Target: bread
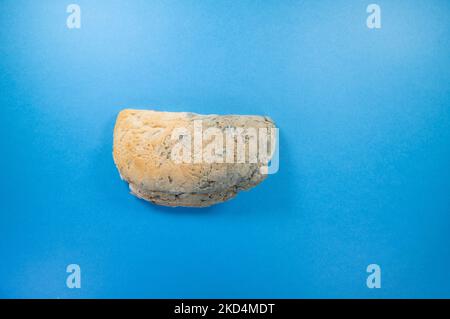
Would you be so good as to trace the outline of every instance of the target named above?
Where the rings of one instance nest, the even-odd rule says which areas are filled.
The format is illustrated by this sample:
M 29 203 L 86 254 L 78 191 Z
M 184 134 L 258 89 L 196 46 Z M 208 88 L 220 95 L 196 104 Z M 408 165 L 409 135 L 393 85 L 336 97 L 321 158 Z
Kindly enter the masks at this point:
M 118 114 L 114 130 L 113 158 L 122 179 L 129 183 L 130 192 L 138 197 L 158 205 L 171 206 L 205 207 L 231 199 L 241 190 L 246 190 L 260 183 L 266 176 L 263 170 L 268 161 L 250 161 L 250 143 L 255 142 L 251 135 L 243 138 L 246 154 L 245 162 L 242 162 L 242 152 L 236 151 L 239 144 L 238 137 L 234 135 L 228 140 L 229 129 L 238 128 L 253 128 L 269 132 L 269 143 L 271 143 L 270 129 L 276 128 L 271 118 L 261 116 L 221 115 L 204 115 L 182 112 L 165 112 L 125 109 Z M 222 153 L 219 147 L 211 147 L 211 141 L 224 141 L 224 150 Z M 227 141 L 234 142 L 236 147 L 230 151 L 225 145 Z M 205 133 L 209 130 L 218 134 L 205 139 Z M 200 124 L 202 129 L 201 140 L 196 139 Z M 179 135 L 173 133 L 183 127 L 185 134 Z M 274 146 L 273 141 L 268 150 L 268 160 Z M 193 151 L 190 160 L 186 154 L 189 149 Z M 208 150 L 216 161 L 208 160 Z M 224 133 L 223 138 L 220 137 L 220 132 Z M 200 154 L 196 146 L 201 149 Z M 177 157 L 175 153 L 183 155 Z

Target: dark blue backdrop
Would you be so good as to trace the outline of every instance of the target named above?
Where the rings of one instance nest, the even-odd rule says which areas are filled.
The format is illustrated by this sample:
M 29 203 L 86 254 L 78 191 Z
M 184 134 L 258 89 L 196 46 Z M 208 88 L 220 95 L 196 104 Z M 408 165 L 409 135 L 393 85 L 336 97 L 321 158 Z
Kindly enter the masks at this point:
M 412 297 L 450 297 L 450 169 L 450 42 L 450 5 L 448 1 L 377 1 L 382 11 L 382 29 L 372 30 L 366 27 L 368 1 L 96 1 L 76 0 L 82 11 L 80 30 L 66 28 L 66 1 L 11 1 L 0 3 L 0 166 L 2 170 L 0 228 L 0 297 Z M 207 209 L 171 209 L 154 206 L 130 196 L 112 161 L 112 131 L 116 115 L 123 107 L 206 113 L 267 114 L 281 127 L 280 171 L 250 192 L 241 193 L 235 200 Z M 382 289 L 366 288 L 366 266 L 372 263 L 382 266 Z M 66 265 L 78 263 L 82 270 L 82 289 L 66 288 Z

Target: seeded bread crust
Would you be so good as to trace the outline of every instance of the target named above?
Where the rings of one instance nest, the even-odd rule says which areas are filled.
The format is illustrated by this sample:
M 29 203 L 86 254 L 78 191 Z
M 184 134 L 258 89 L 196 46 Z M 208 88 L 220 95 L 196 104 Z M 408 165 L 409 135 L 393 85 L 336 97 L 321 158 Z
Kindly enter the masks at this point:
M 202 120 L 203 130 L 209 127 L 216 127 L 222 130 L 229 127 L 275 128 L 274 122 L 270 118 L 261 116 L 221 115 L 204 115 L 182 112 L 161 112 L 149 110 L 141 110 L 125 109 L 118 114 L 114 130 L 113 158 L 122 179 L 129 183 L 131 193 L 138 197 L 156 204 L 166 206 L 205 207 L 231 199 L 241 190 L 246 190 L 259 184 L 267 176 L 260 173 L 261 163 L 194 163 L 177 163 L 172 160 L 171 152 L 178 141 L 172 138 L 172 133 L 175 128 L 183 127 L 188 128 L 193 136 L 193 120 Z M 203 148 L 211 141 L 203 141 Z

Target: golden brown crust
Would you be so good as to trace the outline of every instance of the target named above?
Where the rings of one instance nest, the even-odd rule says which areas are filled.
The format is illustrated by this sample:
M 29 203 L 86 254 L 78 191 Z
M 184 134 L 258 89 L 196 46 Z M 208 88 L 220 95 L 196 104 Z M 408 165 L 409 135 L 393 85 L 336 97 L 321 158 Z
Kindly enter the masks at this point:
M 245 190 L 258 184 L 266 177 L 260 173 L 261 163 L 177 163 L 172 160 L 171 153 L 177 141 L 172 138 L 172 133 L 175 128 L 183 127 L 192 128 L 193 120 L 202 120 L 203 128 L 212 127 L 217 127 L 222 130 L 229 126 L 238 127 L 270 128 L 275 126 L 269 118 L 260 116 L 218 115 L 203 115 L 181 112 L 160 112 L 148 110 L 139 110 L 125 109 L 119 113 L 114 130 L 114 137 L 113 158 L 122 178 L 130 184 L 131 192 L 139 197 L 160 205 L 171 206 L 182 206 L 203 207 L 227 200 L 235 196 L 239 190 Z M 207 141 L 202 141 L 204 146 Z

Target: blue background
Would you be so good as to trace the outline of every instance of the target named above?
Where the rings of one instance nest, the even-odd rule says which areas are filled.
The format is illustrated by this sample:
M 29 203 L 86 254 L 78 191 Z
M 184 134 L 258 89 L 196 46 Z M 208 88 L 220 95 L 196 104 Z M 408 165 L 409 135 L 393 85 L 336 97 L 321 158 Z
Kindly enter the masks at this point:
M 237 297 L 327 297 L 450 297 L 450 88 L 450 3 L 446 1 L 377 1 L 382 10 L 382 29 L 373 31 L 366 27 L 368 1 L 76 1 L 82 8 L 82 28 L 76 31 L 66 28 L 66 1 L 11 1 L 0 2 L 0 158 L 1 176 L 0 253 L 0 297 L 78 298 L 83 297 Z M 252 190 L 240 194 L 234 200 L 206 209 L 174 209 L 154 206 L 130 195 L 112 161 L 112 133 L 116 115 L 123 107 L 206 113 L 267 114 L 280 126 L 280 171 Z M 366 267 L 373 262 L 382 268 L 382 289 L 366 288 Z M 67 264 L 78 263 L 82 270 L 82 289 L 66 288 Z

